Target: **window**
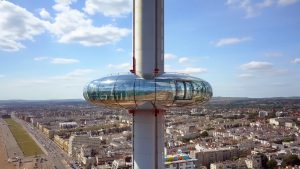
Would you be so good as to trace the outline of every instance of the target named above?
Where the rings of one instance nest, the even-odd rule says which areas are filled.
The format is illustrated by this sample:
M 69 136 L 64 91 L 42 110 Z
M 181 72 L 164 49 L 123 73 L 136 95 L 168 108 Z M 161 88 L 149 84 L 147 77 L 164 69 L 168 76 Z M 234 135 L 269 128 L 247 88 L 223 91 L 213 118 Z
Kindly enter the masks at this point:
M 181 100 L 183 100 L 185 97 L 185 87 L 184 82 L 177 81 L 176 84 L 176 99 Z
M 191 82 L 187 82 L 177 81 L 176 84 L 176 99 L 179 100 L 191 100 L 193 97 L 193 86 Z
M 193 93 L 192 94 L 193 88 L 193 87 L 191 83 L 192 82 L 185 82 L 186 91 L 185 98 L 185 99 L 189 100 L 192 99 Z

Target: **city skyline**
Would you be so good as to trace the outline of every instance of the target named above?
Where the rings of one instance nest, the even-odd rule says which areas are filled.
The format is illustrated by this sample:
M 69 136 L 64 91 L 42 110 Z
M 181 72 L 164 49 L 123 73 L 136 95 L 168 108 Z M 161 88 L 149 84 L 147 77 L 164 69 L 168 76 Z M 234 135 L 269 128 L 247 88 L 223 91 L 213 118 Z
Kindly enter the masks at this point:
M 300 32 L 296 30 L 300 25 L 299 17 L 300 4 L 298 0 L 276 0 L 252 1 L 244 0 L 240 1 L 232 0 L 213 2 L 202 2 L 194 0 L 187 3 L 177 0 L 170 1 L 166 0 L 165 15 L 165 65 L 166 72 L 175 72 L 188 73 L 206 80 L 211 83 L 214 90 L 214 96 L 246 97 L 253 97 L 300 96 L 298 88 L 300 84 L 300 69 L 299 42 Z M 132 49 L 131 12 L 132 5 L 129 0 L 113 0 L 109 1 L 95 0 L 77 1 L 73 0 L 38 2 L 32 0 L 24 1 L 0 1 L 0 14 L 5 17 L 0 19 L 0 60 L 1 100 L 8 99 L 61 99 L 82 98 L 82 87 L 90 80 L 115 72 L 128 72 L 131 66 Z

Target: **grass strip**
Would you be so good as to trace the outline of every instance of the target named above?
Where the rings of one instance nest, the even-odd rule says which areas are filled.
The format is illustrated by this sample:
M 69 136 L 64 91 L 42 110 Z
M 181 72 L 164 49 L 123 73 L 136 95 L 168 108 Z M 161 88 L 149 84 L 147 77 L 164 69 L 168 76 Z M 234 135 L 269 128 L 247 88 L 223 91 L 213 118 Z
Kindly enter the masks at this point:
M 25 157 L 26 156 L 31 156 L 36 155 L 43 154 L 42 150 L 40 148 L 37 144 L 30 136 L 27 132 L 22 126 L 12 119 L 10 118 L 6 119 L 4 119 L 8 125 L 8 126 L 16 141 L 18 145 L 22 151 Z

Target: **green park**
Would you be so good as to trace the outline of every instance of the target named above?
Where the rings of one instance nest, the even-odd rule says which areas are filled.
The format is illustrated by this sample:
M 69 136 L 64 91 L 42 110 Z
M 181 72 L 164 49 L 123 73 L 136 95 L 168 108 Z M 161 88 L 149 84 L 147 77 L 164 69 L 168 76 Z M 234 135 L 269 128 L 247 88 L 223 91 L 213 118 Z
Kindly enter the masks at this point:
M 25 156 L 31 156 L 36 155 L 43 154 L 42 150 L 40 148 L 37 144 L 30 136 L 27 132 L 22 126 L 12 119 L 10 118 L 4 120 L 6 121 L 6 122 L 17 143 L 24 155 Z

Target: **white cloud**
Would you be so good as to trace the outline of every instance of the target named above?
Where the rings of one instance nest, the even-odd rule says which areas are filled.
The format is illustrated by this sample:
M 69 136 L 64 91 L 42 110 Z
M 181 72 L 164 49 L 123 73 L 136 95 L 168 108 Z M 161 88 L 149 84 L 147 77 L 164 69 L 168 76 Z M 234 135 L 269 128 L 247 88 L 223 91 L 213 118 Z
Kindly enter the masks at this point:
M 172 72 L 172 66 L 170 65 L 165 64 L 164 66 L 165 72 Z
M 173 54 L 169 53 L 165 53 L 164 55 L 164 59 L 167 60 L 172 60 L 176 58 L 177 56 Z
M 177 70 L 176 72 L 188 74 L 198 74 L 207 72 L 207 69 L 203 68 L 195 67 L 188 67 L 182 70 Z
M 45 26 L 46 22 L 39 19 L 25 9 L 5 0 L 1 0 L 0 3 L 0 40 L 0 50 L 7 51 L 17 51 L 25 47 L 21 42 L 25 40 L 33 40 L 34 36 L 40 35 L 46 30 Z
M 9 52 L 13 52 L 18 51 L 23 48 L 25 48 L 25 47 L 21 42 L 17 42 L 21 39 L 15 38 L 15 40 L 11 39 L 3 39 L 3 36 L 2 38 L 0 34 L 0 50 Z
M 131 12 L 132 10 L 132 0 L 86 0 L 84 9 L 83 10 L 87 13 L 91 15 L 93 15 L 99 12 L 100 14 L 101 12 L 104 16 L 113 17 L 120 17 Z
M 47 80 L 32 79 L 29 80 L 20 80 L 18 83 L 18 85 L 22 86 L 26 86 L 29 85 L 27 86 L 34 85 L 46 84 L 50 82 Z
M 46 57 L 36 57 L 35 56 L 34 61 L 41 61 L 48 60 L 50 58 Z
M 124 69 L 129 70 L 130 68 L 130 64 L 128 63 L 124 63 L 120 64 L 110 64 L 109 63 L 108 68 L 113 69 Z
M 82 91 L 86 83 L 100 76 L 98 70 L 91 69 L 85 68 L 87 69 L 76 69 L 68 73 L 64 73 L 60 75 L 55 76 L 51 76 L 40 78 L 33 78 L 29 76 L 23 78 L 11 79 L 4 81 L 0 84 L 1 92 L 0 99 L 36 99 L 34 100 L 43 99 L 67 99 L 82 98 Z
M 286 75 L 290 73 L 291 72 L 287 69 L 272 69 L 267 73 L 272 76 L 277 76 Z
M 114 43 L 121 40 L 123 37 L 127 36 L 130 32 L 131 31 L 126 28 L 121 28 L 115 27 L 111 25 L 105 25 L 107 26 L 99 27 L 92 27 L 94 26 L 86 27 L 81 27 L 67 34 L 62 36 L 59 40 L 59 42 L 64 43 L 72 43 L 76 42 L 81 44 L 85 46 L 101 46 Z
M 243 70 L 256 71 L 264 70 L 268 70 L 272 68 L 273 68 L 273 64 L 268 62 L 267 62 L 251 61 L 251 62 L 244 64 L 240 66 Z
M 185 64 L 189 62 L 190 61 L 189 58 L 185 57 L 180 57 L 182 58 L 179 58 L 178 62 L 181 64 Z
M 51 59 L 50 63 L 55 64 L 72 64 L 79 63 L 79 60 L 75 59 L 60 58 L 54 58 L 52 59 Z
M 250 0 L 227 0 L 226 5 L 243 10 L 246 14 L 246 18 L 250 18 L 258 15 L 253 4 L 252 4 Z
M 59 11 L 65 11 L 70 9 L 70 5 L 74 2 L 78 1 L 76 0 L 55 0 L 55 5 L 53 7 L 54 10 Z
M 266 55 L 264 56 L 271 57 L 280 57 L 284 55 L 280 52 L 268 52 L 264 54 Z
M 220 47 L 228 45 L 233 45 L 242 43 L 248 41 L 252 40 L 252 38 L 248 37 L 239 38 L 233 37 L 229 38 L 224 38 L 220 39 L 216 42 L 215 43 L 214 42 L 215 46 Z
M 81 78 L 87 75 L 95 72 L 95 70 L 91 69 L 75 69 L 75 70 L 71 72 L 66 74 L 66 75 L 59 76 L 55 76 L 50 79 L 63 80 L 76 80 Z
M 48 11 L 44 8 L 40 9 L 40 10 L 39 14 L 42 19 L 47 19 L 45 20 L 51 19 L 52 19 L 52 18 Z
M 119 52 L 123 52 L 126 51 L 122 48 L 117 48 L 116 51 Z
M 238 75 L 238 77 L 243 78 L 251 78 L 255 76 L 252 74 L 245 73 L 247 74 L 242 74 Z
M 280 6 L 284 6 L 291 5 L 295 3 L 299 2 L 299 0 L 278 0 L 278 5 Z
M 300 58 L 295 58 L 292 62 L 292 63 L 296 64 L 300 64 Z
M 0 2 L 0 50 L 7 51 L 17 51 L 25 47 L 22 43 L 22 41 L 29 40 L 33 41 L 35 36 L 39 35 L 47 31 L 55 35 L 59 42 L 64 43 L 78 43 L 87 46 L 100 46 L 115 43 L 130 34 L 131 30 L 127 28 L 120 28 L 112 25 L 94 26 L 92 20 L 84 13 L 78 10 L 70 8 L 70 5 L 77 0 L 55 0 L 55 4 L 53 8 L 55 12 L 55 17 L 51 18 L 50 14 L 44 8 L 40 9 L 39 14 L 41 18 L 46 19 L 43 20 L 36 17 L 31 13 L 25 9 L 10 2 L 2 0 Z M 52 21 L 45 21 L 50 19 Z
M 72 64 L 79 63 L 80 61 L 76 59 L 64 58 L 59 58 L 43 57 L 36 57 L 35 56 L 34 61 L 46 61 L 46 60 L 53 64 Z
M 269 8 L 276 5 L 279 6 L 286 6 L 291 5 L 298 2 L 300 0 L 263 0 L 259 2 L 260 1 L 244 0 L 227 0 L 226 3 L 227 6 L 242 10 L 244 11 L 246 15 L 244 16 L 247 18 L 251 18 L 259 15 L 261 10 L 267 8 Z
M 274 4 L 274 0 L 265 0 L 262 2 L 257 4 L 258 7 L 261 8 L 266 8 L 272 6 Z
M 65 1 L 60 1 L 56 3 L 53 7 L 57 12 L 56 16 L 54 20 L 54 23 L 50 24 L 48 28 L 50 32 L 51 32 L 57 36 L 60 43 L 77 43 L 81 44 L 85 46 L 100 46 L 114 43 L 120 40 L 130 34 L 131 30 L 127 28 L 121 28 L 114 26 L 110 25 L 106 25 L 99 27 L 94 26 L 92 20 L 87 17 L 84 13 L 78 10 L 70 8 L 70 5 L 75 1 L 69 0 L 63 0 Z
M 290 84 L 285 82 L 273 82 L 269 84 L 270 86 L 283 87 L 290 86 Z
M 244 78 L 261 77 L 259 78 L 264 79 L 267 77 L 274 77 L 285 76 L 289 74 L 290 72 L 289 70 L 275 67 L 272 63 L 268 62 L 256 61 L 252 61 L 245 64 L 240 65 L 240 68 L 245 71 L 247 72 L 239 75 L 240 78 Z M 254 73 L 256 74 L 251 74 Z
M 88 19 L 85 15 L 85 14 L 79 11 L 74 9 L 70 9 L 70 7 L 65 7 L 59 10 L 58 11 L 55 7 L 57 6 L 52 7 L 57 10 L 56 17 L 54 18 L 54 22 L 50 25 L 49 26 L 49 31 L 58 36 L 59 37 L 63 36 L 68 33 L 73 31 L 80 27 L 91 27 L 92 25 L 92 20 Z

